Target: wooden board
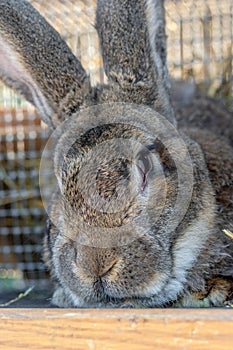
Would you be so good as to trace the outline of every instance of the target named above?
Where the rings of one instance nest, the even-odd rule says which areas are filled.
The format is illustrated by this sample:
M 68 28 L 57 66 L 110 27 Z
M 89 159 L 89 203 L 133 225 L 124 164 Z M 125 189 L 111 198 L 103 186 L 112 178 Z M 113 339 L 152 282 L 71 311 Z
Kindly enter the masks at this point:
M 81 350 L 85 349 L 92 350 L 114 350 L 118 349 L 127 350 L 147 350 L 152 349 L 169 350 L 173 349 L 226 350 L 233 348 L 233 309 L 147 309 L 143 310 L 121 309 L 87 309 L 83 310 L 77 309 L 0 309 L 0 348 L 5 350 L 26 349 L 30 350 L 37 349 L 60 349 L 64 350 L 71 349 Z

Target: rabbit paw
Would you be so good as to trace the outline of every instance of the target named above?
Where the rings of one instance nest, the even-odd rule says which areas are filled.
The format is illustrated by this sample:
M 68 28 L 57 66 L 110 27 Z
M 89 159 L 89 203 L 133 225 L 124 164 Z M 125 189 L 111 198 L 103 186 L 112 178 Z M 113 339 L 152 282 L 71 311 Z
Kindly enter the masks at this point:
M 216 277 L 211 279 L 207 282 L 205 290 L 198 292 L 192 292 L 183 296 L 183 297 L 172 306 L 177 307 L 187 307 L 206 308 L 215 306 L 216 307 L 223 307 L 226 301 L 232 298 L 233 288 L 233 281 L 220 277 Z

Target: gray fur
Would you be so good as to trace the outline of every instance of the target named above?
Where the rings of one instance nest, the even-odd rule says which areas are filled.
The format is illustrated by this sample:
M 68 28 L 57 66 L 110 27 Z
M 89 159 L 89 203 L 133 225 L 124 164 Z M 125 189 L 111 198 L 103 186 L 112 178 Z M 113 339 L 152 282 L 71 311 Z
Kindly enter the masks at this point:
M 147 122 L 145 113 L 150 115 L 152 109 L 143 109 L 142 104 L 151 107 L 164 115 L 167 120 L 176 125 L 169 93 L 169 82 L 166 63 L 166 45 L 163 0 L 99 0 L 97 6 L 96 27 L 99 35 L 105 70 L 110 84 L 91 87 L 87 74 L 60 37 L 34 9 L 24 0 L 1 1 L 0 12 L 0 74 L 3 79 L 37 106 L 44 121 L 52 127 L 66 119 L 55 153 L 54 164 L 59 187 L 52 197 L 44 242 L 44 260 L 56 284 L 52 302 L 61 307 L 133 307 L 180 306 L 220 306 L 232 297 L 232 241 L 223 234 L 222 229 L 232 228 L 233 206 L 233 159 L 232 150 L 225 140 L 211 133 L 188 127 L 190 112 L 183 113 L 176 107 L 179 123 L 184 129 L 180 131 L 192 162 L 194 181 L 190 200 L 186 213 L 177 227 L 172 229 L 171 217 L 176 203 L 179 180 L 173 156 L 162 143 L 150 136 L 143 130 L 157 125 L 153 117 Z M 141 195 L 142 176 L 134 162 L 121 161 L 116 154 L 116 148 L 110 141 L 115 138 L 122 140 L 137 140 L 147 148 L 154 144 L 147 164 L 140 160 L 140 150 L 132 148 L 128 152 L 144 167 L 144 174 L 148 175 L 146 189 Z M 72 125 L 72 118 L 80 117 L 79 109 L 104 102 L 119 102 L 138 103 L 125 114 L 123 104 L 120 120 L 114 113 L 114 108 L 107 110 L 108 123 L 103 125 L 98 111 L 104 108 L 98 105 L 94 121 L 87 111 L 85 122 L 95 126 L 86 132 L 82 119 L 79 132 Z M 101 241 L 121 239 L 118 228 L 127 226 L 139 228 L 139 237 L 123 245 L 95 247 L 82 243 L 82 236 L 88 226 L 92 228 L 87 232 L 94 240 L 97 228 L 101 228 Z M 124 208 L 116 212 L 99 211 L 85 200 L 82 194 L 92 186 L 87 177 L 93 173 L 95 177 L 95 194 L 109 202 L 114 199 L 124 199 Z M 99 153 L 95 160 L 90 157 L 91 152 L 105 141 L 110 145 L 107 153 L 115 155 L 109 163 L 104 153 Z M 158 158 L 166 176 L 166 201 L 161 204 L 158 195 L 163 187 L 163 180 L 160 173 L 155 173 Z M 195 103 L 191 115 L 203 115 L 203 122 L 208 109 L 203 108 L 204 104 Z M 135 195 L 131 197 L 124 196 L 126 184 L 129 179 Z M 90 164 L 90 174 L 79 176 L 84 163 Z M 155 216 L 161 205 L 163 209 L 156 223 Z M 180 154 L 180 158 L 185 162 L 188 155 Z M 97 159 L 97 169 L 91 164 Z M 216 112 L 215 117 L 226 114 Z M 232 133 L 223 133 L 226 138 Z M 140 114 L 140 122 L 135 118 Z M 135 233 L 129 230 L 128 236 Z M 75 136 L 75 142 L 69 143 Z

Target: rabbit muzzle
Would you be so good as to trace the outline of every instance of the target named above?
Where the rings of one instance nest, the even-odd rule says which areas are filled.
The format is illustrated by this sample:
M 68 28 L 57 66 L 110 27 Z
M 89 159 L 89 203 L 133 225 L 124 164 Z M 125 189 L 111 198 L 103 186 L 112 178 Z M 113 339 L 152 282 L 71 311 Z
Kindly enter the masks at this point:
M 115 299 L 120 301 L 125 298 L 150 297 L 154 293 L 156 289 L 160 290 L 167 280 L 168 272 L 171 266 L 171 261 L 161 245 L 157 241 L 157 244 L 151 242 L 144 237 L 125 246 L 110 249 L 90 247 L 81 245 L 75 246 L 74 242 L 69 241 L 60 247 L 60 251 L 59 258 L 54 257 L 57 275 L 60 276 L 60 283 L 69 289 L 74 299 L 78 296 L 85 303 L 90 304 L 109 301 Z M 165 260 L 167 270 L 164 268 Z

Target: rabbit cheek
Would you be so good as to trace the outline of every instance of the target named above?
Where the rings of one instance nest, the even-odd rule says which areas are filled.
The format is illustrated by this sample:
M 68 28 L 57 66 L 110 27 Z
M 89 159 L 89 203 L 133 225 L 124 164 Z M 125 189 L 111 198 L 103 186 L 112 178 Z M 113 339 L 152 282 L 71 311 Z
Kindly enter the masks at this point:
M 71 243 L 63 243 L 65 244 L 59 246 L 55 245 L 53 259 L 55 267 L 56 274 L 59 278 L 61 280 L 66 280 L 70 278 L 72 274 L 72 262 L 74 261 L 75 257 L 75 250 Z
M 146 240 L 141 239 L 133 242 L 126 250 L 123 246 L 119 254 L 120 257 L 113 268 L 103 281 L 105 284 L 105 291 L 110 297 L 118 299 L 127 298 L 151 297 L 156 293 L 160 292 L 166 283 L 171 267 L 171 262 L 168 255 L 162 252 L 160 247 L 154 244 L 147 243 Z
M 62 293 L 66 295 L 66 299 L 76 307 L 83 307 L 103 299 L 101 298 L 102 294 L 99 287 L 97 291 L 92 287 L 95 281 L 89 277 L 85 274 L 81 272 L 83 271 L 77 266 L 76 259 L 76 250 L 72 244 L 66 243 L 59 249 L 59 257 L 54 261 L 55 267 L 56 276 L 61 286 Z M 56 296 L 59 292 L 59 287 L 55 292 L 53 298 L 53 302 L 59 306 L 65 307 L 63 306 L 67 304 L 62 305 L 57 303 L 56 300 L 61 298 Z
M 132 298 L 148 298 L 160 292 L 166 283 L 168 274 L 156 270 L 156 267 L 153 268 L 152 263 L 150 266 L 142 264 L 144 262 L 140 260 L 140 266 L 133 266 L 134 262 L 130 265 L 121 270 L 120 274 L 114 272 L 109 274 L 106 279 L 107 280 L 103 279 L 103 283 L 107 294 L 109 297 L 117 299 Z
M 71 296 L 71 299 L 73 299 L 72 294 L 78 295 L 78 292 L 80 288 L 80 281 L 76 274 L 74 269 L 75 265 L 76 251 L 73 242 L 61 242 L 60 243 L 58 239 L 55 245 L 53 257 L 53 261 L 55 268 L 55 275 L 60 284 L 63 288 L 66 293 Z

